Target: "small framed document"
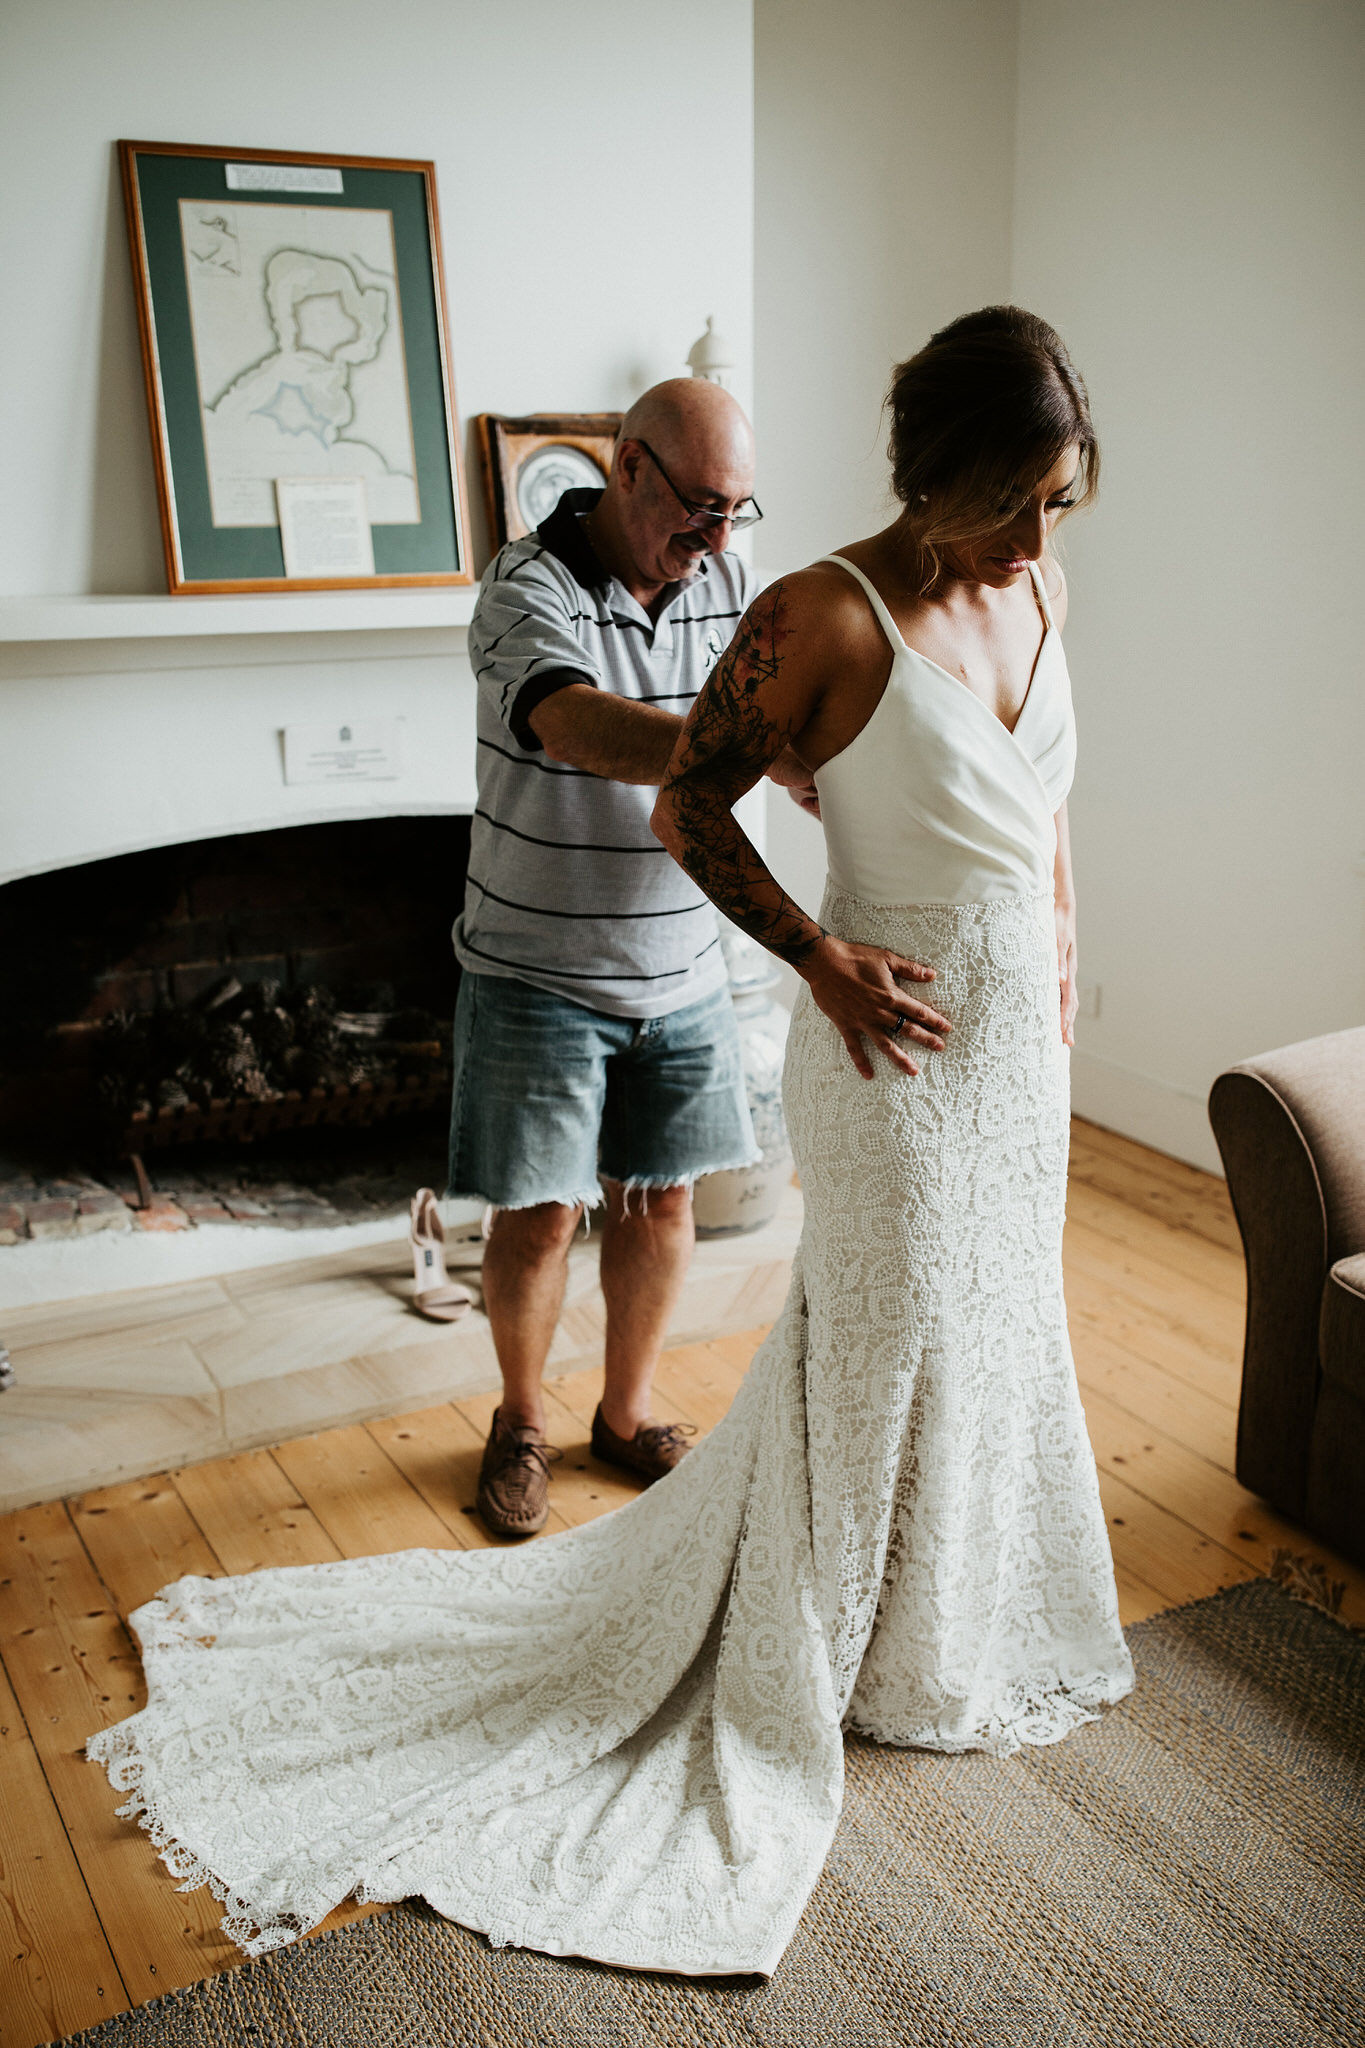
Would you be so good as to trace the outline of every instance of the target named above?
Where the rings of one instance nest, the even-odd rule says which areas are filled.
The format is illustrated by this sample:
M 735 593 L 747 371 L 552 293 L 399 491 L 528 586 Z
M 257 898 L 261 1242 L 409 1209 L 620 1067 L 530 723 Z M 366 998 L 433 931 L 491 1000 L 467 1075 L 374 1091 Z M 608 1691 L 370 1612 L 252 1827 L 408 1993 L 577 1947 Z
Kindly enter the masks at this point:
M 331 581 L 341 578 L 370 579 L 374 573 L 374 560 L 364 478 L 304 478 L 276 478 L 275 488 L 285 574 L 290 580 Z
M 472 579 L 457 417 L 448 365 L 447 317 L 434 167 L 423 162 L 126 141 L 119 144 L 169 587 L 173 594 L 469 583 Z

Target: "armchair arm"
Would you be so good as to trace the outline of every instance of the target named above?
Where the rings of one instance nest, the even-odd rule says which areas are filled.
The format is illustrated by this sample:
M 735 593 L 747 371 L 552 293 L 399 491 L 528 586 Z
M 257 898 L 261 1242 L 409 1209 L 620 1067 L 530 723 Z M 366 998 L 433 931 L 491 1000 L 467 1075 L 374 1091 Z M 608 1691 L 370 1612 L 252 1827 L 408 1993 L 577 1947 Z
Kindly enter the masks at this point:
M 1241 1482 L 1293 1519 L 1301 1518 L 1305 1498 L 1308 1450 L 1317 1389 L 1317 1337 L 1326 1265 L 1326 1221 L 1321 1189 L 1308 1144 L 1286 1103 L 1261 1075 L 1235 1069 L 1218 1077 L 1209 1096 L 1209 1117 L 1222 1158 L 1245 1254 L 1247 1299 L 1243 1370 L 1237 1434 L 1236 1473 Z
M 1238 1423 L 1237 1474 L 1244 1484 L 1294 1519 L 1302 1519 L 1306 1497 L 1309 1442 L 1319 1383 L 1319 1320 L 1327 1271 L 1332 1261 L 1365 1249 L 1365 1028 L 1300 1043 L 1259 1056 L 1219 1076 L 1210 1094 L 1209 1116 L 1223 1161 L 1245 1251 L 1248 1297 L 1242 1392 Z

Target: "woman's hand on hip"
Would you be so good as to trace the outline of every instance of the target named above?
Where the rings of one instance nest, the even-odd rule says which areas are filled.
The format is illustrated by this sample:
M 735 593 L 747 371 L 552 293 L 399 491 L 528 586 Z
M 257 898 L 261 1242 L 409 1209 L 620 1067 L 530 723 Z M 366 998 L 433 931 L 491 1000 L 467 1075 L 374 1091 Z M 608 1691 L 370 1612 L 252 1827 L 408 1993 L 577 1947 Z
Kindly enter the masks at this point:
M 910 996 L 898 985 L 902 980 L 925 984 L 935 978 L 934 969 L 879 947 L 852 943 L 825 935 L 798 966 L 817 1004 L 836 1026 L 860 1075 L 872 1079 L 874 1070 L 865 1039 L 911 1076 L 920 1071 L 906 1049 L 912 1043 L 942 1051 L 950 1024 L 938 1011 Z

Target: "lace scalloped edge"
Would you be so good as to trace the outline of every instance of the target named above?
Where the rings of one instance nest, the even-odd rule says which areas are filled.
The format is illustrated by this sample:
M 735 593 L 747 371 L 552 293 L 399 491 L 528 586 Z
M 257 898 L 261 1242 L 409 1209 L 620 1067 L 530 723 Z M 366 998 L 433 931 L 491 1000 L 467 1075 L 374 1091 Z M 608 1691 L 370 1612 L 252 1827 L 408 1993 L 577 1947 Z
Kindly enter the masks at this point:
M 221 1925 L 225 1934 L 250 1958 L 293 1943 L 310 1928 L 304 1916 L 269 1912 L 257 1906 L 216 1877 L 207 1864 L 179 1838 L 157 1812 L 145 1782 L 146 1761 L 128 1721 L 100 1731 L 86 1743 L 86 1758 L 103 1766 L 114 1789 L 132 1795 L 117 1810 L 118 1817 L 132 1819 L 143 1829 L 181 1892 L 207 1887 L 224 1912 Z
M 303 1913 L 268 1912 L 225 1884 L 157 1812 L 145 1782 L 146 1760 L 128 1721 L 100 1731 L 86 1743 L 86 1758 L 103 1766 L 114 1789 L 132 1795 L 116 1809 L 118 1818 L 132 1819 L 145 1833 L 181 1892 L 207 1888 L 223 1910 L 222 1930 L 249 1959 L 295 1943 L 323 1919 L 332 1906 L 323 1905 L 313 1918 Z M 585 1951 L 551 1942 L 525 1925 L 494 1917 L 485 1930 L 480 1928 L 481 1914 L 464 1923 L 484 1933 L 490 1949 L 524 1948 L 545 1953 L 576 1956 Z M 346 1895 L 361 1903 L 390 1903 L 398 1894 L 388 1892 L 372 1878 L 358 1881 Z M 714 1974 L 715 1965 L 709 1961 L 686 1967 L 686 1974 Z M 736 1966 L 736 1974 L 768 1973 L 770 1964 Z M 629 1963 L 610 1966 L 636 1968 L 645 1966 Z
M 955 1755 L 980 1750 L 1004 1760 L 1026 1747 L 1046 1747 L 1062 1741 L 1078 1727 L 1098 1718 L 1100 1708 L 1117 1704 L 1134 1688 L 1129 1675 L 1096 1673 L 1070 1684 L 1059 1679 L 1019 1682 L 1011 1687 L 1000 1710 L 964 1736 L 947 1736 L 930 1723 L 908 1733 L 891 1733 L 848 1716 L 844 1722 L 845 1730 L 890 1747 L 919 1748 Z

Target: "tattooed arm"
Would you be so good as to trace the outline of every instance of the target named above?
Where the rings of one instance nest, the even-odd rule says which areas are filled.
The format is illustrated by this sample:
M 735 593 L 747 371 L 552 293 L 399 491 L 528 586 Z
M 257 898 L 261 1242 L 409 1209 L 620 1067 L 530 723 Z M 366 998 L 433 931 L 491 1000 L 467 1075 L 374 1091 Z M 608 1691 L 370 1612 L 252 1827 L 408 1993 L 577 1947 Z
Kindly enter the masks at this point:
M 822 938 L 821 930 L 779 886 L 732 815 L 732 806 L 791 745 L 793 733 L 809 720 L 818 680 L 790 660 L 790 608 L 781 582 L 765 591 L 746 613 L 731 644 L 695 702 L 666 772 L 652 823 L 657 835 L 723 912 L 775 954 L 798 968 Z
M 909 1040 L 941 1050 L 947 1022 L 935 1011 L 907 996 L 895 980 L 932 981 L 933 970 L 880 948 L 849 944 L 824 932 L 780 886 L 733 816 L 733 804 L 790 750 L 801 756 L 801 740 L 815 725 L 827 685 L 820 627 L 821 598 L 801 579 L 772 586 L 749 608 L 730 646 L 692 708 L 667 771 L 651 821 L 659 839 L 725 915 L 796 970 L 807 982 L 817 1003 L 838 1027 L 855 1065 L 866 1078 L 874 1073 L 865 1037 L 906 1072 L 918 1071 L 902 1046 Z M 894 1042 L 888 1034 L 898 1015 L 906 1019 Z

